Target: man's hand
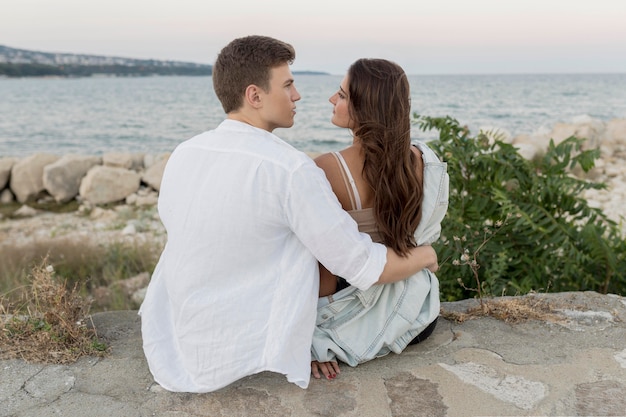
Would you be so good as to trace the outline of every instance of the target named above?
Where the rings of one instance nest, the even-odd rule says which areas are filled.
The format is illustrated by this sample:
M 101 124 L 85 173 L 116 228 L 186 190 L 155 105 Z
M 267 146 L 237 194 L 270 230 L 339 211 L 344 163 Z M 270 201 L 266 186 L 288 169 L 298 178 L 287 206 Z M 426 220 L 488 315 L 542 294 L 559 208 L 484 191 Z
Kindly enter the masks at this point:
M 335 378 L 340 372 L 339 366 L 336 361 L 329 362 L 325 362 L 311 361 L 311 368 L 313 376 L 317 379 L 321 379 L 320 370 L 327 380 L 331 380 Z

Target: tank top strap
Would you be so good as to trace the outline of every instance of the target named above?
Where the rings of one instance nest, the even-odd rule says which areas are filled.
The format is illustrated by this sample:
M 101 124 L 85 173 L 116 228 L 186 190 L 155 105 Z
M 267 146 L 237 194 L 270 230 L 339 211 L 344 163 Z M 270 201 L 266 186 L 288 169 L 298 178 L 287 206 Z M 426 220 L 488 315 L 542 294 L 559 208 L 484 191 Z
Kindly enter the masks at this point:
M 352 175 L 343 157 L 339 151 L 333 152 L 333 153 L 340 167 L 343 179 L 347 189 L 352 207 L 352 209 L 361 210 L 362 206 L 359 193 L 356 184 Z

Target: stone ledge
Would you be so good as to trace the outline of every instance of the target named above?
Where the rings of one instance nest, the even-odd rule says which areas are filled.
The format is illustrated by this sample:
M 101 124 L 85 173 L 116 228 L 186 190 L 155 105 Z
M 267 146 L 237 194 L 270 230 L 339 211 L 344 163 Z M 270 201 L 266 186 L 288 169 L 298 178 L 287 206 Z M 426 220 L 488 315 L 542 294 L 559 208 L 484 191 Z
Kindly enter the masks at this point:
M 124 417 L 132 415 L 145 416 L 355 416 L 362 417 L 514 415 L 624 416 L 626 407 L 626 298 L 589 292 L 574 292 L 496 299 L 502 301 L 538 297 L 556 307 L 552 320 L 532 320 L 511 324 L 489 317 L 478 317 L 459 323 L 442 318 L 432 336 L 421 344 L 409 347 L 400 355 L 391 354 L 353 368 L 343 365 L 341 374 L 335 381 L 313 380 L 306 391 L 286 381 L 284 376 L 267 372 L 248 377 L 214 393 L 202 394 L 169 393 L 153 382 L 141 349 L 140 319 L 136 311 L 119 311 L 94 314 L 93 320 L 98 333 L 113 347 L 111 356 L 103 359 L 84 358 L 68 366 L 31 364 L 18 360 L 0 361 L 0 416 L 91 416 Z M 475 299 L 442 304 L 442 311 L 464 312 L 478 303 Z

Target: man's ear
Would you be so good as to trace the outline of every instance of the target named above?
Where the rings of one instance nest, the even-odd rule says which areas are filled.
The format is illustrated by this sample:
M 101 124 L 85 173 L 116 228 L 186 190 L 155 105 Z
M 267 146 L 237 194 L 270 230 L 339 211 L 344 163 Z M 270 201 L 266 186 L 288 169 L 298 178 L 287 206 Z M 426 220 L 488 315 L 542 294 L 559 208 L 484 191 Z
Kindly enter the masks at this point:
M 261 103 L 260 88 L 252 83 L 246 88 L 245 92 L 245 96 L 244 98 L 247 103 L 254 108 L 258 108 L 261 107 Z

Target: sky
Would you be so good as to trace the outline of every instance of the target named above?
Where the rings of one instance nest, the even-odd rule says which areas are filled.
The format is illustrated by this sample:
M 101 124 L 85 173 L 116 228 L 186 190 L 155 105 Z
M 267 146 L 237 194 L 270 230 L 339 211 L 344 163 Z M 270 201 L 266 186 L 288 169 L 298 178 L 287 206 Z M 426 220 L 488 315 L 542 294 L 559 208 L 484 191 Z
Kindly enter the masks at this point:
M 23 0 L 15 1 L 3 0 L 0 15 L 0 45 L 42 51 L 117 56 L 130 58 L 172 60 L 212 64 L 221 48 L 234 38 L 254 34 L 272 36 L 292 44 L 296 49 L 296 59 L 291 69 L 295 71 L 320 71 L 342 75 L 354 60 L 364 57 L 391 59 L 401 65 L 408 74 L 589 73 L 626 73 L 626 0 L 384 0 L 371 3 L 364 0 L 217 0 Z

